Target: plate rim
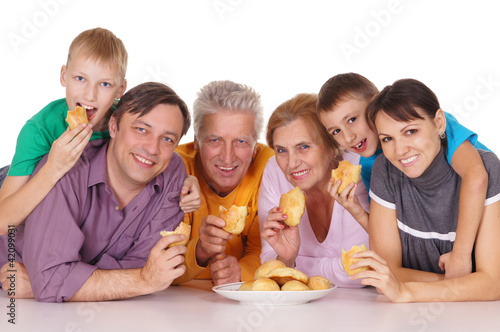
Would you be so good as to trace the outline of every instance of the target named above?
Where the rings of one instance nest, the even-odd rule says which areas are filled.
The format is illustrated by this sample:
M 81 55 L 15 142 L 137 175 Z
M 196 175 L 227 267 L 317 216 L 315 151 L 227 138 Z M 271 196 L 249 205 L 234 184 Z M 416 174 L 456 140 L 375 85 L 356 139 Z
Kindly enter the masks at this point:
M 240 292 L 250 296 L 250 298 L 242 299 L 238 299 L 236 294 L 240 294 L 238 290 L 239 286 L 245 282 L 236 282 L 212 287 L 213 291 L 218 294 L 229 300 L 236 301 L 242 304 L 280 305 L 294 305 L 307 303 L 322 298 L 332 291 L 337 288 L 337 284 L 331 284 L 329 289 L 319 290 L 295 291 L 250 291 Z M 273 301 L 273 296 L 277 294 L 288 294 L 301 295 L 310 294 L 305 299 L 303 298 L 280 302 Z M 263 299 L 256 295 L 253 299 L 251 294 L 258 295 L 269 294 L 269 299 Z

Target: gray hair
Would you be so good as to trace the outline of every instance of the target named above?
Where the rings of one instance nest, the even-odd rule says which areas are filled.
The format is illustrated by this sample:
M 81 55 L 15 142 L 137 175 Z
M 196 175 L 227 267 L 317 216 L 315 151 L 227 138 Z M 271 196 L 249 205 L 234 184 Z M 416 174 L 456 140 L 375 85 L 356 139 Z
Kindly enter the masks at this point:
M 254 138 L 256 142 L 263 128 L 264 116 L 260 96 L 253 88 L 227 80 L 222 81 L 214 81 L 209 83 L 200 89 L 198 96 L 193 105 L 193 123 L 195 135 L 198 139 L 204 135 L 203 128 L 204 115 L 214 114 L 221 111 L 240 112 L 252 113 L 255 119 L 254 130 Z

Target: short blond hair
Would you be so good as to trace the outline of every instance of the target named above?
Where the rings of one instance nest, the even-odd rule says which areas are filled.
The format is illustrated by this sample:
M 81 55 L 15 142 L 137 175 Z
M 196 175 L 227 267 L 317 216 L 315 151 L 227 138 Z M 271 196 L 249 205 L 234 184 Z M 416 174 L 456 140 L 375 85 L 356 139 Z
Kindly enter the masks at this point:
M 82 32 L 73 40 L 70 46 L 68 54 L 67 66 L 72 56 L 78 55 L 87 59 L 90 58 L 102 63 L 107 64 L 112 67 L 118 68 L 122 80 L 124 80 L 126 73 L 128 61 L 128 54 L 122 41 L 118 38 L 109 30 L 101 28 L 94 28 Z

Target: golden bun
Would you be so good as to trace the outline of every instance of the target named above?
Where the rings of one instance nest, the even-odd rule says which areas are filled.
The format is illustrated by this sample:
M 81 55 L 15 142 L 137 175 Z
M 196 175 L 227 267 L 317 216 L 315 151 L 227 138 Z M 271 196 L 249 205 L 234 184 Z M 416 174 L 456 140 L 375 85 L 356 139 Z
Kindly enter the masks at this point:
M 274 280 L 282 287 L 286 282 L 293 280 L 301 281 L 305 284 L 307 284 L 308 279 L 306 275 L 302 272 L 293 268 L 287 267 L 282 267 L 271 270 L 268 273 L 265 277 Z
M 322 276 L 313 276 L 309 278 L 307 285 L 311 290 L 320 290 L 329 289 L 330 287 L 330 281 L 326 278 Z
M 244 230 L 247 213 L 247 206 L 240 206 L 232 205 L 229 210 L 223 207 L 224 206 L 219 206 L 219 217 L 224 220 L 226 224 L 223 228 L 226 231 L 233 234 L 240 234 Z
M 363 244 L 360 246 L 353 246 L 350 250 L 346 252 L 342 249 L 341 258 L 341 263 L 343 267 L 346 272 L 350 276 L 363 271 L 369 270 L 369 267 L 363 267 L 355 269 L 351 269 L 350 266 L 363 258 L 354 258 L 353 255 L 358 252 L 367 250 L 366 246 Z
M 284 222 L 288 225 L 293 227 L 299 225 L 300 221 L 305 209 L 305 197 L 300 188 L 296 187 L 281 196 L 280 200 L 279 205 L 282 209 L 283 213 L 287 214 L 287 218 Z
M 282 267 L 286 267 L 286 266 L 282 261 L 276 260 L 271 260 L 266 262 L 259 266 L 255 272 L 254 277 L 254 279 L 259 279 L 257 278 L 265 277 L 271 270 Z
M 239 287 L 238 291 L 251 291 L 252 289 L 252 285 L 254 281 L 255 280 L 250 280 L 252 281 L 243 282 L 245 283 L 241 284 L 240 289 Z
M 257 279 L 252 283 L 251 287 L 251 291 L 280 291 L 280 286 L 275 281 L 268 278 L 261 278 Z
M 361 165 L 353 165 L 348 161 L 341 161 L 336 169 L 332 170 L 332 176 L 336 182 L 341 179 L 341 184 L 338 189 L 338 194 L 341 194 L 346 187 L 352 183 L 358 184 L 361 173 Z
M 297 280 L 292 280 L 287 282 L 281 287 L 281 291 L 303 291 L 310 290 L 308 286 L 302 282 L 301 282 Z
M 83 123 L 87 124 L 89 123 L 86 112 L 84 108 L 80 106 L 77 106 L 75 110 L 69 111 L 67 113 L 66 122 L 68 123 L 71 130 Z
M 159 233 L 163 236 L 166 236 L 176 234 L 182 234 L 186 237 L 185 238 L 184 240 L 173 243 L 172 243 L 167 247 L 171 247 L 179 245 L 186 245 L 190 237 L 191 229 L 191 225 L 188 224 L 184 222 L 181 222 L 176 228 L 174 231 L 162 231 Z

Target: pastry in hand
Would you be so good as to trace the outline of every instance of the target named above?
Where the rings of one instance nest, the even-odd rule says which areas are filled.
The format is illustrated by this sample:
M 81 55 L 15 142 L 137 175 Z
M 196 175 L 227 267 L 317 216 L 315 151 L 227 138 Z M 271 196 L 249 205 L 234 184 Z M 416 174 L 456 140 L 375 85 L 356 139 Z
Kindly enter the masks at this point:
M 329 289 L 330 287 L 330 281 L 326 278 L 322 276 L 313 276 L 309 278 L 307 285 L 311 290 L 322 290 Z
M 287 219 L 283 221 L 289 226 L 298 226 L 301 218 L 305 210 L 305 197 L 300 188 L 296 187 L 281 196 L 279 204 L 284 214 L 287 214 Z
M 171 247 L 179 245 L 186 245 L 190 237 L 191 229 L 191 225 L 188 224 L 184 222 L 181 222 L 176 228 L 174 231 L 162 231 L 159 233 L 163 236 L 171 235 L 176 234 L 182 234 L 186 237 L 185 238 L 184 240 L 173 243 L 172 243 L 167 247 Z
M 344 269 L 348 275 L 353 275 L 360 272 L 364 271 L 369 270 L 369 267 L 362 267 L 355 269 L 350 269 L 351 265 L 360 260 L 364 258 L 354 258 L 353 255 L 358 252 L 367 250 L 366 246 L 363 244 L 360 246 L 353 246 L 350 250 L 346 252 L 342 249 L 341 258 L 341 263 Z
M 72 130 L 78 126 L 83 123 L 87 124 L 89 123 L 86 112 L 84 108 L 80 106 L 77 106 L 75 110 L 67 112 L 66 122 L 68 123 L 71 130 Z
M 282 267 L 286 267 L 286 266 L 282 261 L 276 260 L 269 260 L 258 267 L 254 275 L 254 279 L 259 279 L 257 278 L 265 277 L 271 270 Z
M 348 161 L 341 161 L 336 169 L 332 170 L 332 176 L 335 180 L 335 184 L 338 180 L 341 180 L 341 184 L 338 189 L 338 194 L 341 194 L 346 187 L 352 183 L 358 184 L 361 173 L 361 165 L 353 165 Z
M 226 231 L 233 234 L 240 234 L 245 227 L 245 223 L 247 215 L 247 206 L 240 206 L 232 205 L 229 210 L 220 205 L 219 210 L 219 217 L 224 220 L 226 224 L 223 228 Z

